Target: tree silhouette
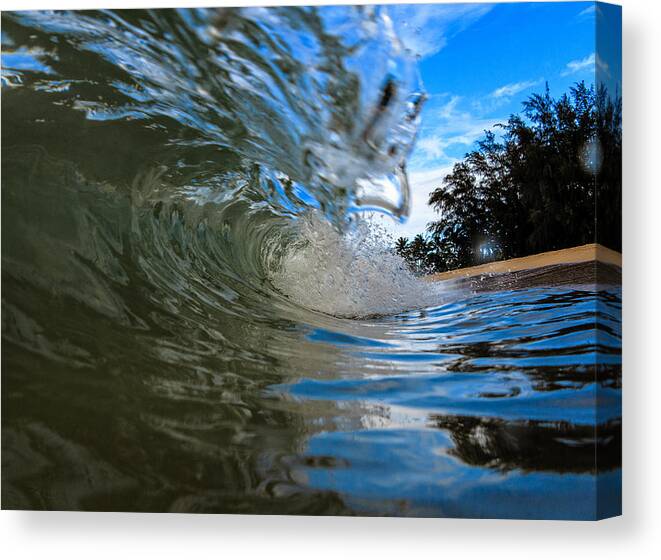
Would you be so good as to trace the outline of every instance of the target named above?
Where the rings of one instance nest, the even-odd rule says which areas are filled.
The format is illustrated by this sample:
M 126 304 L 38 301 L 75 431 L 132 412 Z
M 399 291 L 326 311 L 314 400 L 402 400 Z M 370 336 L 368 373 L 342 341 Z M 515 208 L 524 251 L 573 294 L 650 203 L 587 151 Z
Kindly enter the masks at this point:
M 446 175 L 442 184 L 430 194 L 429 203 L 439 214 L 439 219 L 427 225 L 426 237 L 419 234 L 414 240 L 397 246 L 396 250 L 418 272 L 441 271 L 477 264 L 488 260 L 513 258 L 597 241 L 616 250 L 621 250 L 621 99 L 618 93 L 612 100 L 603 87 L 596 90 L 580 81 L 558 99 L 551 97 L 547 83 L 544 93 L 531 95 L 523 104 L 521 115 L 511 115 L 506 124 L 496 125 L 502 130 L 499 139 L 493 131 L 486 131 L 473 150 Z
M 399 237 L 401 238 L 398 238 L 395 244 L 395 249 L 398 254 L 404 254 L 407 252 L 408 246 L 408 239 L 403 237 Z

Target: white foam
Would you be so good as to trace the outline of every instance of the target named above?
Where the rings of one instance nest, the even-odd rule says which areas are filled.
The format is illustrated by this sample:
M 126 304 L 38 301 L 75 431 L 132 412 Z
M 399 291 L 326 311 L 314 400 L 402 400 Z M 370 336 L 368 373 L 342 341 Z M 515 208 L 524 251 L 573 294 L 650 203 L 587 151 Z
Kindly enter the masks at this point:
M 394 253 L 392 239 L 383 227 L 372 221 L 360 219 L 349 232 L 342 234 L 326 221 L 312 215 L 301 219 L 298 225 L 298 239 L 289 246 L 272 278 L 273 285 L 296 303 L 307 308 L 342 317 L 362 317 L 374 315 L 388 315 L 429 306 L 439 302 L 443 291 L 440 285 L 425 281 L 412 274 L 401 257 Z

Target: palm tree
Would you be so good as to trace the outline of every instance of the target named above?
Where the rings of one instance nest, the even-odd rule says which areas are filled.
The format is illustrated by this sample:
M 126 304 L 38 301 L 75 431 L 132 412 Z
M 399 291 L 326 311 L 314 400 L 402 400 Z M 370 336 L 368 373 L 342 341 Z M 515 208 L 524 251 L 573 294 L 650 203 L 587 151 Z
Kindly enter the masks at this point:
M 396 253 L 403 257 L 404 257 L 407 252 L 409 242 L 407 238 L 403 237 L 399 237 L 396 242 L 395 245 L 395 249 Z

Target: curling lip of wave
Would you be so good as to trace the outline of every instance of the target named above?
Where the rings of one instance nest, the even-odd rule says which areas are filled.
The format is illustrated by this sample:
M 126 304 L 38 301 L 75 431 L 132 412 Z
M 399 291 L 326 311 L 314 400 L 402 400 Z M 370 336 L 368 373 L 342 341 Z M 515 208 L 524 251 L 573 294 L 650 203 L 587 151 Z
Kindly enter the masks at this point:
M 402 219 L 409 214 L 408 183 L 403 165 L 415 139 L 424 98 L 414 57 L 399 43 L 386 7 L 258 8 L 179 10 L 169 14 L 152 10 L 139 19 L 125 12 L 24 12 L 13 15 L 20 22 L 61 36 L 76 47 L 97 54 L 123 72 L 121 77 L 106 85 L 115 91 L 114 102 L 85 97 L 79 89 L 71 104 L 94 120 L 134 119 L 155 120 L 175 121 L 186 132 L 172 135 L 171 143 L 224 148 L 267 169 L 276 183 L 277 196 L 266 194 L 273 206 L 300 213 L 314 206 L 337 223 L 353 211 L 380 210 Z M 69 76 L 58 76 L 57 52 L 40 56 L 54 68 L 53 82 Z
M 52 70 L 38 75 L 34 88 L 94 121 L 124 122 L 163 131 L 167 139 L 158 165 L 131 178 L 132 233 L 150 278 L 167 291 L 179 293 L 185 285 L 193 297 L 207 297 L 192 280 L 201 275 L 204 284 L 213 283 L 212 297 L 243 302 L 232 312 L 252 316 L 264 315 L 264 297 L 342 318 L 381 315 L 422 307 L 439 293 L 412 276 L 401 259 L 390 251 L 391 241 L 384 230 L 366 224 L 355 212 L 378 209 L 397 217 L 408 213 L 408 183 L 403 163 L 414 141 L 424 99 L 414 58 L 398 41 L 386 7 L 363 7 L 210 9 L 165 11 L 23 12 L 11 15 L 17 23 L 59 38 L 52 50 L 38 49 L 40 62 Z M 112 66 L 79 64 L 83 52 Z

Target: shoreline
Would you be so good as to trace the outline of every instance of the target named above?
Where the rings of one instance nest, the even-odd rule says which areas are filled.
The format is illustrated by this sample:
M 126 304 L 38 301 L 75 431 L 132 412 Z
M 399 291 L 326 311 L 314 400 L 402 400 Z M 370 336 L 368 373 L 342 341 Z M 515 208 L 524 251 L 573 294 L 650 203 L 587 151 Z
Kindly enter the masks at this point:
M 429 275 L 425 279 L 432 282 L 454 282 L 470 284 L 471 288 L 479 290 L 509 289 L 545 285 L 590 284 L 621 284 L 622 254 L 598 244 L 588 244 L 580 246 L 501 261 L 490 262 L 480 265 Z

